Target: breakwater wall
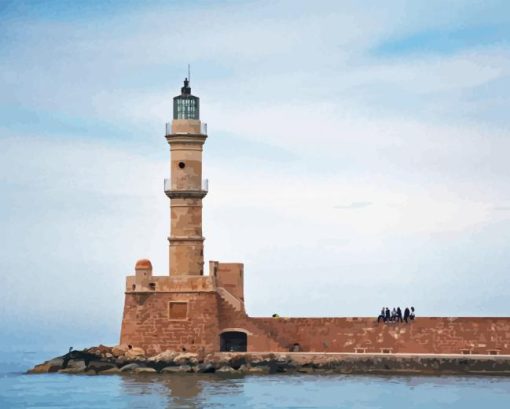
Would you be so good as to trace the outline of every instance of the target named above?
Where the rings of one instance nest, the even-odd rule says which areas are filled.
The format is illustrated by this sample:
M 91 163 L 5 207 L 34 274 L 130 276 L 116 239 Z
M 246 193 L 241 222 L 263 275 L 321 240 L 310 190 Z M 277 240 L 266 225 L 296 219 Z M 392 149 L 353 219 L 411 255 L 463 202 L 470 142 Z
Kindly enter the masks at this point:
M 209 277 L 200 277 L 203 281 L 188 280 L 173 292 L 137 293 L 126 293 L 126 297 L 120 343 L 142 348 L 151 356 L 167 350 L 211 353 L 227 349 L 221 343 L 232 332 L 245 333 L 246 341 L 242 348 L 249 352 L 292 352 L 296 343 L 300 352 L 308 352 L 460 354 L 510 355 L 510 317 L 420 317 L 408 323 L 378 323 L 376 317 L 337 317 L 305 318 L 281 317 L 277 318 L 248 316 L 242 304 L 235 305 L 232 297 L 228 298 L 216 291 Z M 179 314 L 173 314 L 173 306 L 180 307 Z
M 166 351 L 152 357 L 145 357 L 142 351 L 135 349 L 127 351 L 122 348 L 101 346 L 80 351 L 74 351 L 36 366 L 28 372 L 33 374 L 48 373 L 86 374 L 90 375 L 103 374 L 148 374 L 213 373 L 234 375 L 284 373 L 363 374 L 404 374 L 427 375 L 447 374 L 456 375 L 497 375 L 510 376 L 510 355 L 500 356 L 472 355 L 382 354 L 300 353 L 216 353 L 203 355 L 192 353 L 181 353 Z

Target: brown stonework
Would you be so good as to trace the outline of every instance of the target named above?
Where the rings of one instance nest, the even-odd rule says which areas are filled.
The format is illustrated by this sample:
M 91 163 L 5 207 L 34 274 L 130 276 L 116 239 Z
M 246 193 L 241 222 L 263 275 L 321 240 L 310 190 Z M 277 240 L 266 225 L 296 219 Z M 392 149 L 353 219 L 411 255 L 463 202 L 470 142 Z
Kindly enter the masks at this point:
M 209 272 L 216 280 L 217 286 L 223 288 L 244 304 L 244 267 L 242 263 L 222 263 L 215 261 L 209 261 Z
M 170 188 L 166 192 L 171 201 L 170 207 L 171 211 L 169 260 L 170 270 L 170 275 L 174 276 L 181 275 L 203 275 L 203 243 L 204 239 L 202 235 L 202 199 L 207 193 L 202 186 L 202 148 L 207 136 L 196 134 L 185 134 L 186 130 L 196 132 L 196 120 L 178 120 L 179 133 L 175 133 L 175 126 L 172 134 L 165 136 L 171 148 L 170 173 Z M 186 128 L 186 121 L 190 121 L 188 128 Z M 200 129 L 200 121 L 198 121 L 198 129 Z
M 122 330 L 120 343 L 143 348 L 148 355 L 154 355 L 166 350 L 198 352 L 219 350 L 217 307 L 216 292 L 179 292 L 175 293 L 126 293 Z M 172 319 L 169 314 L 169 302 L 187 302 L 187 319 Z
M 141 347 L 151 354 L 167 349 L 178 351 L 183 350 L 212 352 L 219 351 L 219 336 L 224 331 L 244 331 L 248 336 L 248 352 L 291 351 L 294 344 L 298 344 L 303 352 L 392 353 L 467 354 L 510 354 L 510 318 L 435 318 L 421 317 L 408 324 L 378 324 L 374 318 L 252 318 L 237 310 L 215 293 L 184 293 L 127 294 L 122 331 L 121 342 Z M 168 305 L 170 301 L 188 301 L 188 318 L 185 322 L 172 321 L 168 315 Z
M 297 344 L 300 352 L 387 353 L 470 354 L 510 354 L 510 318 L 473 317 L 451 318 L 420 317 L 408 323 L 377 323 L 376 318 L 249 318 L 244 309 L 242 282 L 242 264 L 210 262 L 211 271 L 209 276 L 145 277 L 129 276 L 126 285 L 126 296 L 121 339 L 121 343 L 140 347 L 150 354 L 155 354 L 165 350 L 204 352 L 218 352 L 220 347 L 220 334 L 229 331 L 243 332 L 247 334 L 247 352 L 279 352 L 292 351 Z M 171 317 L 170 312 L 170 302 L 186 302 L 186 319 Z M 156 283 L 155 290 L 149 287 L 148 282 Z M 137 283 L 137 290 L 132 290 L 133 283 Z M 228 291 L 224 288 L 229 284 L 233 287 Z M 236 279 L 241 288 L 235 288 Z

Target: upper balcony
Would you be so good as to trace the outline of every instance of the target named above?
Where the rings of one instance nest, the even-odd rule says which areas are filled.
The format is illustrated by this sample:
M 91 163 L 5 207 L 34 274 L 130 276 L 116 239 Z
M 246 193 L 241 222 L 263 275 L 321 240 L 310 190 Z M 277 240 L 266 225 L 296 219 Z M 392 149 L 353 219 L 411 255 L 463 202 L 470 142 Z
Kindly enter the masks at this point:
M 186 120 L 186 123 L 178 124 L 173 124 L 172 122 L 166 123 L 165 128 L 165 136 L 174 135 L 199 134 L 207 136 L 207 123 L 196 120 L 196 123 L 189 123 L 192 121 Z M 181 121 L 179 120 L 173 120 L 176 121 Z
M 208 179 L 202 179 L 200 189 L 173 189 L 172 186 L 171 179 L 164 179 L 164 191 L 167 196 L 171 199 L 176 198 L 203 198 L 207 195 L 208 191 Z

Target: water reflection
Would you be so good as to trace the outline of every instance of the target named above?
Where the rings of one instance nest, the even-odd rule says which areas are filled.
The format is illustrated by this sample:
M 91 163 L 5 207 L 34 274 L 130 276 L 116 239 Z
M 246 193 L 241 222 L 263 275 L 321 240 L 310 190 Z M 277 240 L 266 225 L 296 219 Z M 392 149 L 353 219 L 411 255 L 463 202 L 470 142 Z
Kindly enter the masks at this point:
M 299 375 L 251 376 L 233 378 L 220 376 L 216 374 L 170 374 L 172 375 L 121 376 L 122 394 L 137 398 L 136 403 L 148 406 L 130 406 L 128 407 L 177 408 L 199 408 L 208 407 L 231 408 L 269 407 L 280 408 L 316 408 L 329 407 L 342 408 L 363 407 L 390 407 L 403 401 L 411 402 L 408 407 L 422 409 L 441 408 L 445 406 L 462 409 L 476 407 L 482 402 L 490 402 L 494 408 L 509 397 L 510 382 L 508 378 L 437 377 L 393 376 L 358 376 L 336 375 L 331 376 Z
M 187 374 L 151 375 L 142 374 L 138 375 L 122 376 L 121 384 L 124 394 L 138 397 L 141 395 L 151 395 L 158 394 L 162 399 L 166 400 L 168 408 L 201 408 L 215 396 L 227 396 L 231 399 L 242 396 L 244 382 L 243 378 L 237 377 L 222 377 L 217 375 L 203 374 Z
M 335 375 L 269 375 L 232 378 L 218 374 L 125 375 L 100 376 L 51 374 L 45 375 L 20 375 L 23 370 L 42 360 L 40 356 L 4 354 L 0 354 L 0 408 L 19 409 L 34 408 L 113 409 L 222 408 L 347 408 L 364 408 L 449 409 L 509 408 L 510 398 L 510 377 L 406 376 Z

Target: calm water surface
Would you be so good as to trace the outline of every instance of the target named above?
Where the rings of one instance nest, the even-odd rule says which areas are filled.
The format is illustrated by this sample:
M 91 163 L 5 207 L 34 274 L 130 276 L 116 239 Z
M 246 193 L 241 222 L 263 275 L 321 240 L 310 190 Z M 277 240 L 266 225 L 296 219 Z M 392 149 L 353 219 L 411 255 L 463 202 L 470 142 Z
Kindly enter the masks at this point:
M 0 353 L 0 409 L 21 408 L 106 408 L 110 409 L 123 408 L 347 408 L 421 408 L 425 409 L 444 408 L 510 408 L 510 378 L 490 377 L 402 377 L 323 375 L 290 375 L 231 377 L 221 377 L 217 375 L 147 375 L 131 376 L 41 375 L 23 375 L 22 371 L 55 354 L 27 352 L 23 353 Z

